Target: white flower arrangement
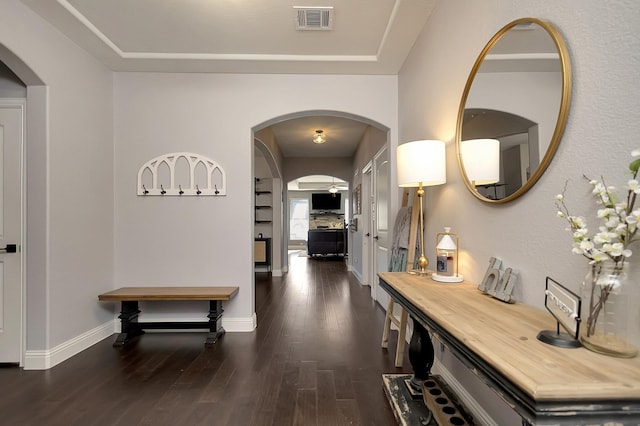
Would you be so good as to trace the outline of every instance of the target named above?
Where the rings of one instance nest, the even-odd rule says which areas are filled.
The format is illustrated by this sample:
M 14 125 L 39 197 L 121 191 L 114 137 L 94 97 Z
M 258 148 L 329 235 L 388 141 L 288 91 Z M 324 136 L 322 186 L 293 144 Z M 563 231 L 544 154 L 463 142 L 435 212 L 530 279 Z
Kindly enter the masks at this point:
M 636 197 L 640 192 L 640 182 L 636 179 L 640 168 L 640 148 L 631 153 L 633 159 L 629 165 L 630 178 L 626 186 L 626 198 L 619 200 L 616 195 L 616 187 L 606 185 L 603 176 L 598 181 L 585 177 L 593 187 L 592 193 L 596 196 L 596 203 L 599 207 L 596 212 L 596 216 L 601 222 L 597 232 L 590 234 L 586 219 L 582 216 L 571 215 L 565 201 L 566 184 L 562 193 L 554 197 L 558 217 L 568 222 L 573 241 L 572 252 L 587 257 L 591 266 L 589 280 L 585 282 L 589 294 L 585 325 L 587 338 L 596 334 L 596 326 L 599 316 L 611 294 L 619 294 L 625 272 L 627 261 L 633 254 L 630 246 L 640 239 L 638 232 L 640 220 L 640 208 L 635 208 Z
M 626 198 L 619 202 L 616 196 L 614 186 L 607 186 L 603 178 L 599 181 L 586 178 L 593 187 L 593 193 L 597 199 L 596 204 L 602 207 L 597 210 L 597 217 L 602 221 L 597 233 L 590 235 L 586 219 L 582 216 L 571 215 L 564 199 L 566 189 L 555 197 L 555 204 L 558 209 L 557 216 L 567 221 L 569 225 L 568 231 L 572 232 L 573 242 L 572 252 L 587 257 L 591 264 L 598 263 L 610 260 L 622 267 L 626 258 L 632 257 L 632 250 L 628 247 L 640 238 L 636 237 L 640 220 L 640 208 L 635 208 L 636 197 L 640 192 L 640 182 L 636 179 L 640 165 L 640 149 L 632 151 L 633 159 L 629 166 L 631 177 L 626 186 L 627 191 Z

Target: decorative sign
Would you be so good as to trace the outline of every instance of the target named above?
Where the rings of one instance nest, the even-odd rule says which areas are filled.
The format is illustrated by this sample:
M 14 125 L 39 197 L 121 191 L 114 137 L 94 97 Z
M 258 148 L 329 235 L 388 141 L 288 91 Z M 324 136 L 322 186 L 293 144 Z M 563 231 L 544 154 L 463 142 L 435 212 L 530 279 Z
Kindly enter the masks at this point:
M 552 331 L 543 331 L 539 334 L 538 339 L 544 342 L 565 347 L 580 347 L 578 340 L 580 324 L 581 298 L 577 295 L 549 277 L 546 278 L 545 301 L 545 307 L 553 316 L 557 320 L 558 326 L 555 336 L 551 335 Z M 562 335 L 560 332 L 560 326 L 566 330 L 571 336 Z M 554 342 L 546 341 L 553 338 Z
M 478 287 L 479 290 L 497 299 L 507 303 L 513 303 L 515 302 L 512 297 L 512 293 L 517 279 L 517 272 L 512 270 L 512 268 L 506 268 L 503 272 L 500 268 L 502 264 L 502 260 L 492 257 L 490 257 L 489 266 L 482 282 Z

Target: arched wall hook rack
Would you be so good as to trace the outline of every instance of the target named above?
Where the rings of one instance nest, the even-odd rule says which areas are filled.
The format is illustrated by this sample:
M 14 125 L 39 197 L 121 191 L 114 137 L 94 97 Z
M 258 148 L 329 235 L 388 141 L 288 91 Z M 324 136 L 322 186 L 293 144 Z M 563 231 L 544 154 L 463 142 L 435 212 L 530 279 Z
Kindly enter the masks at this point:
M 226 175 L 223 168 L 211 159 L 199 154 L 182 152 L 161 155 L 145 163 L 138 171 L 137 188 L 137 195 L 148 196 L 153 195 L 210 196 L 226 196 Z

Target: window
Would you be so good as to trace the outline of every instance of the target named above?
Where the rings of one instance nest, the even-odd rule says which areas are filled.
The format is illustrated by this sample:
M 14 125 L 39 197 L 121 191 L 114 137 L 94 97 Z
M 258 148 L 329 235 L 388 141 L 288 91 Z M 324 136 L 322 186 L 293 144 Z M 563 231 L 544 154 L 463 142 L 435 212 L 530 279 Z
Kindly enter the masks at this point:
M 307 240 L 309 225 L 309 200 L 305 198 L 303 199 L 290 199 L 290 217 L 289 236 L 289 240 Z

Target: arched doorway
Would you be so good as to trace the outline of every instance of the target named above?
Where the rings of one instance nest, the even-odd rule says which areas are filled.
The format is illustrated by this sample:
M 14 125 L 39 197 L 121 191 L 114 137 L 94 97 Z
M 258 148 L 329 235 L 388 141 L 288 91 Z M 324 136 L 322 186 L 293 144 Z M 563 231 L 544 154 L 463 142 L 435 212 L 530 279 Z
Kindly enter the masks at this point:
M 368 118 L 340 111 L 310 110 L 283 115 L 264 122 L 253 128 L 254 138 L 258 138 L 269 151 L 283 182 L 289 182 L 306 175 L 321 175 L 334 176 L 348 182 L 349 192 L 349 200 L 353 199 L 352 191 L 361 184 L 362 170 L 364 166 L 372 161 L 377 152 L 389 143 L 389 128 Z M 358 278 L 362 278 L 362 226 L 349 232 L 350 241 L 349 248 L 349 266 Z M 345 152 L 345 143 L 340 143 L 339 148 L 343 151 L 336 151 L 332 154 L 322 154 L 321 150 L 332 142 L 340 141 L 341 124 L 353 131 L 350 151 Z M 321 128 L 327 136 L 327 142 L 319 146 L 313 144 L 312 139 L 314 132 Z M 287 246 L 281 243 L 280 247 L 273 247 L 274 251 L 279 250 L 283 262 L 282 269 L 285 273 L 288 268 L 287 261 Z M 282 219 L 290 217 L 288 196 L 283 187 L 282 201 L 283 199 Z M 289 220 L 283 220 L 281 239 L 284 243 L 289 232 Z M 355 214 L 351 208 L 347 222 L 362 220 L 362 210 Z M 390 182 L 386 182 L 387 189 Z

